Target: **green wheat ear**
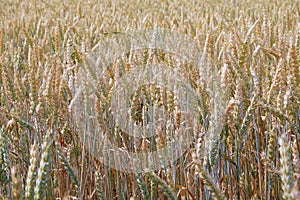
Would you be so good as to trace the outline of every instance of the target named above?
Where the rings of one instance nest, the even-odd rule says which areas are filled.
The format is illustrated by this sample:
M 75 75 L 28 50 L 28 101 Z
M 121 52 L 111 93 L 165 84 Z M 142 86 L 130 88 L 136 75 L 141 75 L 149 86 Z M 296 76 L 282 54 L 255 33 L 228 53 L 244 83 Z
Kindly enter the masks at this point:
M 105 196 L 104 194 L 101 180 L 101 176 L 100 172 L 96 171 L 95 174 L 95 175 L 96 191 L 99 199 L 101 200 L 105 200 Z
M 148 189 L 147 186 L 143 180 L 142 174 L 141 173 L 137 173 L 135 174 L 138 186 L 142 193 L 144 199 L 146 200 L 150 200 L 151 198 L 150 199 L 150 194 Z
M 223 200 L 227 199 L 220 189 L 216 186 L 212 178 L 205 170 L 206 169 L 202 169 L 201 165 L 197 162 L 194 162 L 194 163 L 196 167 L 197 172 L 202 180 L 203 180 L 205 184 L 209 191 L 211 191 L 214 198 L 219 200 Z
M 168 199 L 175 200 L 177 199 L 176 195 L 173 191 L 169 185 L 153 172 L 150 172 L 147 174 L 152 181 L 156 183 L 165 194 Z
M 292 162 L 290 148 L 290 141 L 288 141 L 287 136 L 286 134 L 281 134 L 283 135 L 279 138 L 279 142 L 280 148 L 279 147 L 280 155 L 280 162 L 281 166 L 280 168 L 282 184 L 281 185 L 283 192 L 283 199 L 289 200 L 292 199 L 291 192 L 295 182 L 294 179 L 294 173 L 292 167 Z
M 38 152 L 36 143 L 34 143 L 31 148 L 30 153 L 30 164 L 28 170 L 26 182 L 25 191 L 25 199 L 32 199 L 33 197 L 33 192 L 34 188 L 33 188 L 36 182 L 36 173 L 38 157 Z
M 3 192 L 7 194 L 10 198 L 12 197 L 11 174 L 11 165 L 9 151 L 8 146 L 7 135 L 6 135 L 4 126 L 2 126 L 2 128 L 0 130 L 0 174 L 1 182 L 5 183 L 4 187 L 3 188 Z
M 48 132 L 47 135 L 45 135 L 43 143 L 41 147 L 41 156 L 40 165 L 37 171 L 36 184 L 34 190 L 34 199 L 37 200 L 44 198 L 46 195 L 46 191 L 47 187 L 48 177 L 50 169 L 50 161 L 51 163 L 50 156 L 50 147 L 52 143 L 50 140 L 50 132 Z
M 78 193 L 80 196 L 80 184 L 78 180 L 77 176 L 74 170 L 71 166 L 67 159 L 65 157 L 62 153 L 60 149 L 58 148 L 57 152 L 62 163 L 65 169 L 71 178 L 71 179 L 73 183 L 77 188 L 78 189 Z

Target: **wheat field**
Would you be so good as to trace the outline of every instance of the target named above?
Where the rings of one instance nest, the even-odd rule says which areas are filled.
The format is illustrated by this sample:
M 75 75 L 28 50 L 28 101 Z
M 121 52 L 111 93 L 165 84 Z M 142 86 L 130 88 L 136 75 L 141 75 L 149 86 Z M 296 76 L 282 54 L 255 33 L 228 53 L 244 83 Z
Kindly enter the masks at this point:
M 1 0 L 0 5 L 0 175 L 0 199 L 152 199 L 182 199 L 186 200 L 217 199 L 300 199 L 300 26 L 300 1 L 271 0 L 262 1 L 254 0 L 202 1 L 164 0 L 143 1 L 139 0 L 89 0 L 43 1 L 33 0 L 23 1 Z M 110 148 L 111 141 L 119 149 L 129 152 L 153 152 L 173 143 L 175 137 L 188 133 L 188 145 L 179 148 L 180 156 L 174 157 L 176 152 L 170 152 L 170 155 L 158 154 L 158 169 L 143 171 L 126 171 L 114 168 L 104 162 L 87 147 L 85 136 L 73 110 L 80 81 L 97 85 L 94 103 L 87 106 L 96 113 L 97 135 L 105 137 L 104 148 Z M 133 49 L 102 68 L 96 78 L 78 75 L 83 70 L 97 69 L 91 55 L 99 43 L 139 30 L 148 30 L 157 28 L 188 37 L 192 40 L 202 56 L 201 68 L 194 67 L 192 60 L 180 60 L 180 56 L 162 49 Z M 113 88 L 122 80 L 121 76 L 138 65 L 154 65 L 159 63 L 166 69 L 177 71 L 199 99 L 193 102 L 191 111 L 198 116 L 192 119 L 181 108 L 187 103 L 177 96 L 182 92 L 177 87 L 169 88 L 153 83 L 136 88 L 128 99 L 130 103 L 128 114 L 122 123 L 113 118 L 118 106 L 114 99 L 119 93 Z M 153 129 L 151 137 L 133 137 L 120 128 L 120 123 L 127 125 L 132 123 L 145 129 L 135 132 L 140 134 L 147 129 L 147 114 L 154 110 L 160 110 L 159 126 Z M 178 53 L 185 51 L 177 37 L 170 40 Z M 110 54 L 107 50 L 98 46 L 96 56 Z M 204 77 L 200 69 L 207 69 L 209 77 Z M 209 90 L 217 83 L 219 93 Z M 222 106 L 215 109 L 217 104 L 222 101 Z

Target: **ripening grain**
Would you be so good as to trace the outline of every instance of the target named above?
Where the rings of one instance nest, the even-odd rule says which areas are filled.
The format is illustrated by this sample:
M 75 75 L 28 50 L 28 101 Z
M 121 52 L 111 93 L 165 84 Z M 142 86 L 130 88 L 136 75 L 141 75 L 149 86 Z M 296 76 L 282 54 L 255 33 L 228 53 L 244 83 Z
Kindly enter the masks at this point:
M 22 198 L 27 199 L 227 199 L 296 199 L 300 191 L 299 159 L 300 155 L 300 3 L 296 1 L 252 1 L 248 0 L 208 1 L 169 1 L 165 0 L 143 1 L 132 0 L 84 1 L 17 1 L 7 0 L 0 3 L 0 199 Z M 86 70 L 90 82 L 97 85 L 94 104 L 85 106 L 96 112 L 96 117 L 90 121 L 99 125 L 99 135 L 103 140 L 102 149 L 109 149 L 113 143 L 122 152 L 142 153 L 155 151 L 173 143 L 175 138 L 187 134 L 191 143 L 185 148 L 179 147 L 178 152 L 185 151 L 172 163 L 177 151 L 168 154 L 158 153 L 156 163 L 161 169 L 145 173 L 130 173 L 110 168 L 88 150 L 85 141 L 96 142 L 95 138 L 82 138 L 79 125 L 75 120 L 72 109 L 78 94 L 77 84 L 84 81 L 84 77 L 77 76 L 81 70 Z M 195 67 L 192 60 L 185 60 L 179 55 L 159 49 L 132 49 L 93 74 L 94 65 L 88 66 L 90 54 L 97 44 L 133 31 L 153 28 L 161 28 L 186 35 L 194 41 L 201 54 L 201 63 L 205 68 Z M 197 100 L 185 101 L 179 96 L 184 93 L 177 87 L 168 87 L 152 82 L 135 89 L 127 100 L 131 103 L 125 121 L 118 121 L 113 117 L 117 99 L 114 88 L 122 81 L 122 76 L 138 65 L 158 65 L 158 63 L 179 73 L 190 89 L 197 94 Z M 192 102 L 197 118 L 192 117 L 184 111 L 186 102 Z M 181 48 L 180 38 L 174 38 L 172 42 L 179 52 L 187 52 Z M 109 154 L 110 161 L 119 162 L 119 156 Z M 110 52 L 104 48 L 98 54 L 109 57 Z M 158 122 L 155 127 L 151 127 L 151 119 Z M 135 135 L 129 135 L 123 130 L 131 130 Z M 128 163 L 138 168 L 142 163 Z M 141 137 L 147 133 L 152 137 Z M 128 84 L 124 88 L 133 88 Z

